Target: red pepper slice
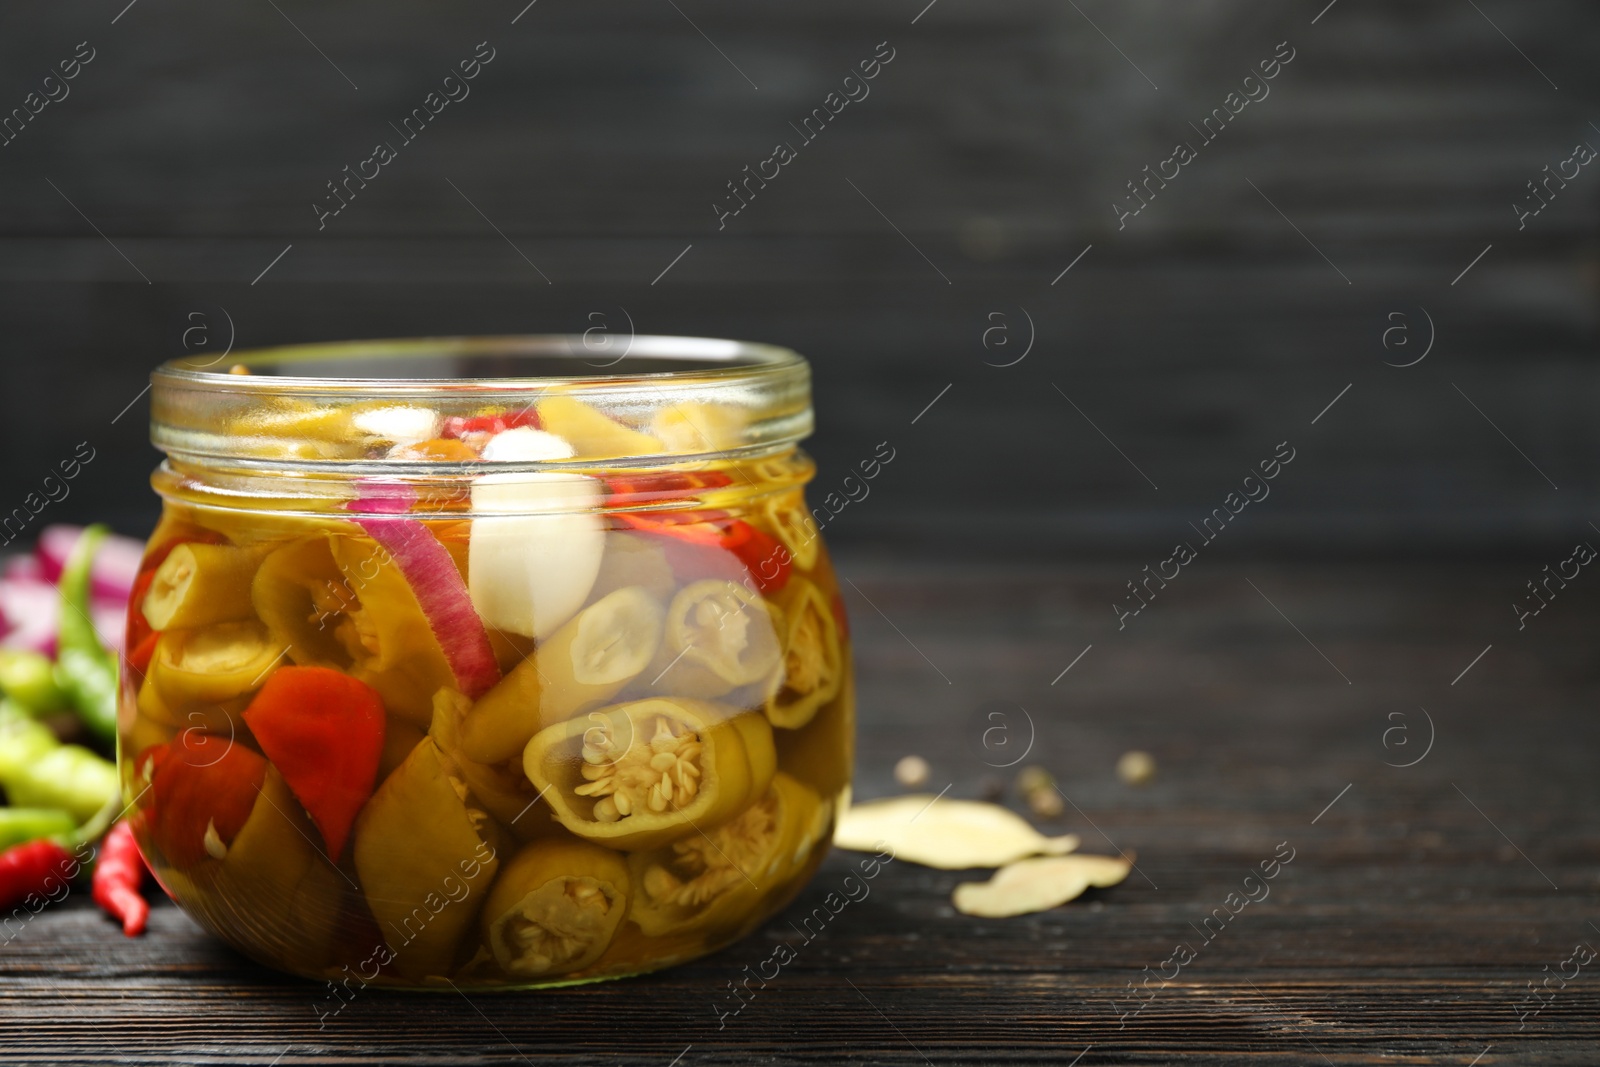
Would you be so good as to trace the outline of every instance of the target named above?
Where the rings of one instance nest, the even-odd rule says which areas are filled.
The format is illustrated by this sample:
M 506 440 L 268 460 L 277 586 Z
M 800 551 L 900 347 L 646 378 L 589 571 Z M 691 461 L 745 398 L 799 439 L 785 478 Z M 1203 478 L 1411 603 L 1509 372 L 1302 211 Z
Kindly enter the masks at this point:
M 642 531 L 662 534 L 689 544 L 720 549 L 735 556 L 752 577 L 756 588 L 763 593 L 779 590 L 788 582 L 793 563 L 787 548 L 774 537 L 721 509 L 703 509 L 643 512 L 622 509 L 667 500 L 681 500 L 701 490 L 725 487 L 733 482 L 730 474 L 717 470 L 700 471 L 662 471 L 606 478 L 610 503 L 619 510 L 612 512 L 623 522 Z
M 152 761 L 150 824 L 153 843 L 172 865 L 183 870 L 207 857 L 206 837 L 209 828 L 224 847 L 232 842 L 254 808 L 268 765 L 261 755 L 230 738 L 197 730 L 186 730 L 169 744 L 141 754 L 140 761 Z
M 792 558 L 786 546 L 772 536 L 743 520 L 735 519 L 724 531 L 721 542 L 723 548 L 738 557 L 751 574 L 759 591 L 766 593 L 781 589 L 788 582 L 793 564 Z
M 620 511 L 613 513 L 623 522 L 641 531 L 662 535 L 697 547 L 717 549 L 732 554 L 750 575 L 758 591 L 765 593 L 782 589 L 789 579 L 794 564 L 787 548 L 780 541 L 742 519 L 738 519 L 721 510 L 697 510 L 662 512 L 634 512 Z M 692 565 L 687 568 L 692 574 L 703 570 L 716 574 L 716 567 L 696 567 Z
M 606 479 L 608 490 L 618 506 L 630 506 L 691 496 L 701 490 L 721 488 L 731 484 L 732 477 L 723 471 L 710 470 L 706 471 L 665 471 L 613 477 Z
M 386 721 L 382 699 L 372 687 L 335 669 L 307 666 L 286 666 L 276 669 L 242 714 L 246 724 L 321 832 L 331 859 L 337 861 L 345 846 L 354 819 L 373 791 L 383 746 Z
M 527 427 L 542 429 L 542 423 L 535 409 L 530 407 L 521 411 L 498 415 L 474 416 L 450 416 L 445 419 L 440 436 L 447 439 L 458 439 L 470 433 L 496 434 L 508 429 Z
M 132 587 L 129 598 L 129 608 L 124 647 L 130 649 L 135 649 L 145 641 L 153 632 L 143 613 L 141 606 L 160 564 L 153 556 L 148 568 L 138 575 Z M 163 560 L 169 549 L 159 553 Z
M 141 680 L 147 671 L 157 643 L 163 632 L 150 630 L 127 655 L 127 662 L 132 669 L 137 672 Z

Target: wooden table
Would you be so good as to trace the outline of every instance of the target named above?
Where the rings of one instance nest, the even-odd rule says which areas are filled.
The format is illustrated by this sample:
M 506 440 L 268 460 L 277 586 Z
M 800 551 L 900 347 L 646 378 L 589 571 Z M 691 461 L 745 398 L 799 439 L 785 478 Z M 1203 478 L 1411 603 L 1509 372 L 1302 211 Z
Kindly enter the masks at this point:
M 1054 770 L 1071 802 L 1057 829 L 1081 833 L 1087 851 L 1137 853 L 1137 874 L 1050 913 L 998 922 L 961 917 L 948 900 L 961 875 L 894 863 L 808 943 L 791 926 L 838 886 L 854 859 L 836 853 L 800 899 L 756 936 L 716 956 L 657 976 L 537 995 L 395 995 L 367 989 L 319 1029 L 326 988 L 269 974 L 210 940 L 172 906 L 156 907 L 148 936 L 127 942 L 82 898 L 41 914 L 0 952 L 0 1060 L 8 1064 L 203 1063 L 609 1064 L 988 1063 L 1593 1063 L 1600 1052 L 1600 966 L 1591 964 L 1535 1002 L 1527 988 L 1562 970 L 1576 943 L 1600 946 L 1597 659 L 1591 626 L 1600 586 L 1579 578 L 1519 633 L 1509 604 L 1540 564 L 1279 565 L 1199 559 L 1119 632 L 1109 606 L 1139 563 L 1077 569 L 936 567 L 844 559 L 859 657 L 862 718 L 857 796 L 895 792 L 889 768 L 900 755 L 919 752 L 933 764 L 932 789 L 976 797 L 1016 773 L 991 767 L 1026 756 Z M 1263 898 L 1203 935 L 1202 922 L 1226 901 L 1260 862 L 1293 849 Z M 729 986 L 785 938 L 799 956 L 734 1016 Z M 1131 747 L 1153 752 L 1160 772 L 1144 789 L 1121 784 L 1113 766 Z M 1158 972 L 1183 942 L 1194 957 L 1165 983 Z M 1142 1008 L 1129 992 L 1150 977 Z

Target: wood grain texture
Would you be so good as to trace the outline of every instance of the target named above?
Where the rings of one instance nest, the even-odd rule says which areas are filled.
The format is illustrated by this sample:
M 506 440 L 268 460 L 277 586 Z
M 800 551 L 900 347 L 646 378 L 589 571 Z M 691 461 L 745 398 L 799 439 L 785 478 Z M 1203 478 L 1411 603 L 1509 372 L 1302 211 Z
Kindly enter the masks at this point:
M 0 108 L 19 102 L 80 39 L 98 50 L 71 90 L 0 151 L 1 447 L 23 460 L 0 469 L 0 513 L 19 504 L 54 462 L 87 437 L 102 457 L 52 517 L 151 525 L 143 387 L 152 364 L 184 353 L 182 334 L 204 313 L 221 344 L 225 309 L 242 345 L 357 337 L 577 330 L 630 317 L 640 331 L 741 337 L 792 344 L 815 361 L 823 478 L 839 478 L 883 438 L 919 444 L 873 505 L 829 531 L 838 543 L 947 553 L 1152 550 L 1207 509 L 1276 441 L 1316 435 L 1318 449 L 1252 527 L 1258 546 L 1278 553 L 1546 551 L 1582 527 L 1581 500 L 1597 487 L 1594 361 L 1598 177 L 1587 170 L 1521 231 L 1512 204 L 1590 128 L 1599 75 L 1587 52 L 1600 18 L 1583 0 L 1467 4 L 1454 0 L 1194 4 L 1180 0 L 843 3 L 549 3 L 204 5 L 190 1 L 97 12 L 61 5 L 20 15 L 0 43 Z M 311 203 L 485 39 L 497 58 L 322 230 Z M 737 216 L 720 228 L 711 204 L 885 40 L 894 61 Z M 1111 205 L 1287 39 L 1296 59 L 1124 229 Z M 1438 327 L 1434 354 L 1409 371 L 1380 341 L 1400 311 L 1422 337 L 1422 308 Z M 1019 351 L 1029 316 L 1037 343 L 1024 363 L 997 369 Z M 1013 347 L 983 347 L 1000 313 Z M 1352 392 L 1313 429 L 1310 420 L 1348 384 Z M 951 392 L 913 429 L 911 419 L 948 384 Z
M 128 942 L 82 898 L 42 913 L 0 950 L 0 1058 L 9 1063 L 662 1064 L 963 1064 L 1087 1063 L 1586 1064 L 1600 1047 L 1600 977 L 1586 968 L 1520 1029 L 1519 1002 L 1582 941 L 1593 945 L 1600 834 L 1593 756 L 1600 741 L 1600 676 L 1590 628 L 1600 590 L 1577 581 L 1520 633 L 1504 603 L 1531 574 L 1515 567 L 1292 567 L 1199 560 L 1120 632 L 1106 607 L 1125 578 L 1120 569 L 927 568 L 847 556 L 842 563 L 861 671 L 858 797 L 891 794 L 893 761 L 915 751 L 932 763 L 931 789 L 977 797 L 1015 772 L 998 770 L 1035 737 L 1028 759 L 1053 769 L 1072 805 L 1052 829 L 1082 834 L 1085 851 L 1135 853 L 1140 873 L 1052 912 L 1005 921 L 958 916 L 948 895 L 967 875 L 892 863 L 809 942 L 795 929 L 856 866 L 837 852 L 795 904 L 751 938 L 711 958 L 651 977 L 536 995 L 395 995 L 367 989 L 319 1028 L 326 988 L 269 974 L 209 940 L 172 906 L 157 906 L 148 936 Z M 1197 929 L 1283 841 L 1295 851 L 1260 902 L 1247 906 L 1208 941 Z M 727 991 L 783 939 L 799 956 L 735 1016 Z M 1183 942 L 1197 956 L 1134 1017 L 1127 989 Z M 1112 769 L 1118 754 L 1136 746 L 1154 753 L 1160 773 L 1145 789 L 1122 785 Z M 1423 707 L 1437 730 L 1428 756 L 1408 769 L 1426 741 Z M 1494 647 L 1454 686 L 1450 682 L 1489 644 Z

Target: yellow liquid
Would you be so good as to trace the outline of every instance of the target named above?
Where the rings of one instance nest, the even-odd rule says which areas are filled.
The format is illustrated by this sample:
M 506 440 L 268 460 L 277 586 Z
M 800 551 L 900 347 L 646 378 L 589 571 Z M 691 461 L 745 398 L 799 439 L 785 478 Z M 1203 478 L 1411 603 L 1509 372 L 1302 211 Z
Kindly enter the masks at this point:
M 175 479 L 144 566 L 157 596 L 182 599 L 180 618 L 205 621 L 152 636 L 138 596 L 131 606 L 120 719 L 123 783 L 141 845 L 163 887 L 196 919 L 248 955 L 275 968 L 356 988 L 369 984 L 408 987 L 538 987 L 637 974 L 706 954 L 748 933 L 794 896 L 825 855 L 853 760 L 854 709 L 848 634 L 835 574 L 795 483 L 805 460 L 789 458 L 695 474 L 687 488 L 669 478 L 640 511 L 595 511 L 599 569 L 571 616 L 538 636 L 485 627 L 500 686 L 466 697 L 404 561 L 345 513 L 217 508 L 197 489 Z M 249 725 L 266 721 L 257 697 L 277 672 L 315 667 L 354 677 L 382 701 L 382 736 L 309 730 L 293 756 L 276 762 Z M 461 500 L 395 516 L 438 544 L 475 599 L 473 524 Z M 334 854 L 325 824 L 337 807 L 358 812 Z M 181 544 L 218 546 L 231 552 L 192 550 L 195 568 L 160 567 Z M 377 747 L 377 772 L 347 771 L 341 756 Z

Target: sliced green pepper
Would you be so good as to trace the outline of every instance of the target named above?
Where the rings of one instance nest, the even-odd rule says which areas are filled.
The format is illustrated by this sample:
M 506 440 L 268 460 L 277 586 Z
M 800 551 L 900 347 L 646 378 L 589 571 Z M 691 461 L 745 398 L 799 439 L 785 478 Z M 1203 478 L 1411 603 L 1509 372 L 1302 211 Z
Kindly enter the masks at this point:
M 809 571 L 815 567 L 819 555 L 820 531 L 813 515 L 805 505 L 803 493 L 799 490 L 771 497 L 765 507 L 766 517 L 787 549 L 795 565 L 802 571 Z
M 140 776 L 149 775 L 149 802 L 143 819 L 150 826 L 150 840 L 162 860 L 179 870 L 194 867 L 208 858 L 222 859 L 257 806 L 257 795 L 270 768 L 263 756 L 232 738 L 195 729 L 184 731 L 171 741 L 140 753 L 136 763 Z
M 348 612 L 360 606 L 354 590 L 346 590 L 344 576 L 333 559 L 327 535 L 319 534 L 291 541 L 265 556 L 252 582 L 251 597 L 256 612 L 268 629 L 272 645 L 289 648 L 288 657 L 300 664 L 347 666 L 352 658 L 336 634 L 335 627 Z
M 783 670 L 765 705 L 765 713 L 773 726 L 791 730 L 801 728 L 811 721 L 819 709 L 837 694 L 843 678 L 843 651 L 831 606 L 815 584 L 800 577 L 791 585 L 784 608 Z
M 190 704 L 214 705 L 249 695 L 259 689 L 286 653 L 286 647 L 272 644 L 265 627 L 257 621 L 228 622 L 197 629 L 163 631 L 158 639 L 147 676 L 169 709 L 180 710 Z
M 61 809 L 39 808 L 6 807 L 0 809 L 0 850 L 45 837 L 57 837 L 69 835 L 80 823 L 71 813 Z
M 333 965 L 332 945 L 344 931 L 341 904 L 349 880 L 328 862 L 315 845 L 317 831 L 274 766 L 263 763 L 263 777 L 235 793 L 244 810 L 244 818 L 229 829 L 225 846 L 219 833 L 211 836 L 210 847 L 188 869 L 157 868 L 161 883 L 213 931 L 251 955 L 287 969 L 303 970 Z M 162 821 L 175 815 L 161 810 L 159 800 L 151 811 L 155 835 L 162 834 Z M 168 754 L 161 767 L 184 760 L 180 753 Z M 147 850 L 152 840 L 140 833 Z
M 667 610 L 662 644 L 647 674 L 663 691 L 708 699 L 722 696 L 745 685 L 769 683 L 778 671 L 781 651 L 778 642 L 776 612 L 759 595 L 737 582 L 714 578 L 694 582 L 677 592 Z
M 854 761 L 855 729 L 855 699 L 853 685 L 843 683 L 834 699 L 822 707 L 803 730 L 776 730 L 775 737 L 781 769 L 809 785 L 823 796 L 836 799 L 848 789 Z
M 629 916 L 646 935 L 663 936 L 699 932 L 713 934 L 732 929 L 753 918 L 762 899 L 783 892 L 802 871 L 821 842 L 831 814 L 812 790 L 786 774 L 778 773 L 764 796 L 730 821 L 701 835 L 695 833 L 654 851 L 632 853 L 628 861 L 635 888 Z
M 459 779 L 465 786 L 468 802 L 482 807 L 520 841 L 530 841 L 560 831 L 551 821 L 548 806 L 536 803 L 539 797 L 522 771 L 521 760 L 487 763 L 478 761 L 465 751 L 462 731 L 473 702 L 454 689 L 444 689 L 435 694 L 433 719 L 429 734 L 442 753 L 447 773 Z
M 388 710 L 421 727 L 430 721 L 432 696 L 438 689 L 454 685 L 454 674 L 408 582 L 387 552 L 372 539 L 342 532 L 315 535 L 284 545 L 265 558 L 252 584 L 252 599 L 276 646 L 289 648 L 288 656 L 297 664 L 330 667 L 345 671 L 376 689 Z
M 518 978 L 541 978 L 579 971 L 602 956 L 627 914 L 630 885 L 628 867 L 617 853 L 583 841 L 557 840 L 526 845 L 502 868 L 482 912 L 483 939 L 503 973 Z
M 475 704 L 462 723 L 463 749 L 481 762 L 498 762 L 520 753 L 538 729 L 564 721 L 583 709 L 603 704 L 646 669 L 660 646 L 663 612 L 660 602 L 642 587 L 630 586 L 615 591 L 592 603 L 570 619 Z
M 505 674 L 499 682 L 466 710 L 460 724 L 461 747 L 475 760 L 485 762 L 504 760 L 518 753 L 539 729 L 542 686 L 536 656 L 530 655 Z
M 656 848 L 672 840 L 720 825 L 764 793 L 777 765 L 771 729 L 762 715 L 699 700 L 654 698 L 608 707 L 542 730 L 530 742 L 524 754 L 525 773 L 550 804 L 558 822 L 582 838 L 627 851 Z
M 250 595 L 253 578 L 261 559 L 260 551 L 222 544 L 182 543 L 172 547 L 152 575 L 148 589 L 138 606 L 149 625 L 157 631 L 207 626 L 218 623 L 247 620 L 255 617 Z
M 469 808 L 449 775 L 440 749 L 431 738 L 425 739 L 379 787 L 356 821 L 353 852 L 368 904 L 395 958 L 395 970 L 411 979 L 453 973 L 463 933 L 470 928 L 483 901 L 483 890 L 492 882 L 499 867 L 499 857 L 480 831 L 488 817 Z
M 46 656 L 32 650 L 0 648 L 0 693 L 16 702 L 32 715 L 41 715 L 66 707 L 67 697 L 56 680 L 54 665 Z
M 236 736 L 242 721 L 240 715 L 247 702 L 247 697 L 236 698 L 222 703 L 173 706 L 166 701 L 153 679 L 147 675 L 136 696 L 136 706 L 140 717 L 135 724 L 136 730 L 143 721 L 167 727 L 194 729 L 225 736 Z M 135 750 L 142 751 L 141 747 L 135 745 Z

